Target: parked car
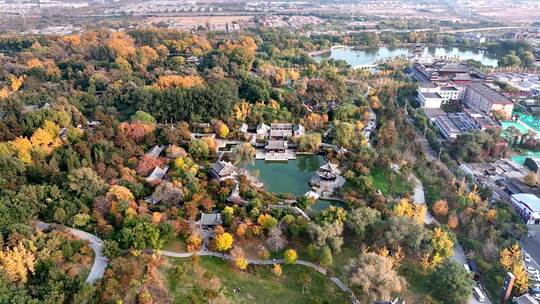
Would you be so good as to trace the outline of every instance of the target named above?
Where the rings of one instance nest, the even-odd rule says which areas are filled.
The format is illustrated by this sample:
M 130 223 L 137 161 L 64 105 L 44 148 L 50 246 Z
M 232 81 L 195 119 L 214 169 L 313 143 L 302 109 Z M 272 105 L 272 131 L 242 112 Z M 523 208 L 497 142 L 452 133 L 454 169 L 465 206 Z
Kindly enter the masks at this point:
M 527 253 L 525 253 L 524 258 L 525 262 L 529 263 L 531 262 L 531 258 L 529 254 Z
M 479 281 L 480 277 L 480 274 L 476 263 L 475 260 L 469 260 L 468 263 L 469 268 L 473 275 L 475 281 Z
M 533 295 L 537 295 L 540 296 L 540 286 L 531 286 L 533 287 L 529 287 L 529 294 Z
M 474 287 L 473 289 L 473 293 L 476 298 L 479 302 L 485 302 L 485 298 L 486 299 L 482 291 L 478 287 Z

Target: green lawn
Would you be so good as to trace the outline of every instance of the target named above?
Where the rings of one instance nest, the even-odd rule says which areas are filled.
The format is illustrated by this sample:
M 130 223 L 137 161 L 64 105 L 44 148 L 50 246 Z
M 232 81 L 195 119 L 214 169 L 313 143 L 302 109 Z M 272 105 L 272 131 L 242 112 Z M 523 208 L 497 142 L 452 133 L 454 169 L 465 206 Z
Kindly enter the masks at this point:
M 436 300 L 432 299 L 429 295 L 428 283 L 430 277 L 429 273 L 423 270 L 418 262 L 407 261 L 403 261 L 401 265 L 398 269 L 398 273 L 406 279 L 408 284 L 407 291 L 402 295 L 406 299 L 406 303 L 423 303 L 427 296 L 434 304 Z
M 177 252 L 187 252 L 187 248 L 186 244 L 184 240 L 179 238 L 175 238 L 175 239 L 170 240 L 164 245 L 162 249 L 165 250 Z
M 348 303 L 348 296 L 337 288 L 328 278 L 309 268 L 299 265 L 282 265 L 283 273 L 280 277 L 276 277 L 271 271 L 272 266 L 259 266 L 249 265 L 247 270 L 243 272 L 232 268 L 230 264 L 218 258 L 210 257 L 200 257 L 199 266 L 193 266 L 193 261 L 186 259 L 169 259 L 169 265 L 162 268 L 166 276 L 172 303 L 208 303 L 209 296 L 215 298 L 214 303 L 325 303 Z M 311 278 L 311 284 L 305 288 L 305 294 L 302 294 L 302 284 L 300 279 L 302 274 L 308 274 Z M 184 270 L 184 274 L 179 276 L 172 270 L 180 264 Z M 240 292 L 234 293 L 232 289 L 241 288 Z
M 373 182 L 373 186 L 381 191 L 385 195 L 395 196 L 399 196 L 403 193 L 412 192 L 412 187 L 410 182 L 404 179 L 396 172 L 390 169 L 382 169 L 377 167 L 373 167 L 370 171 Z

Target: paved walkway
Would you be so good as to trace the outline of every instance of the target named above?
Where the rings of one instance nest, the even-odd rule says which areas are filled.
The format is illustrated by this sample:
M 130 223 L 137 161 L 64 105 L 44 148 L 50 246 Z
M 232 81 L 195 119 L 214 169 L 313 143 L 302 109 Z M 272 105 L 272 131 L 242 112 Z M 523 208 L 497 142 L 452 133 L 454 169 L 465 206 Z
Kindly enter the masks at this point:
M 78 238 L 89 241 L 90 245 L 94 252 L 95 256 L 94 263 L 87 278 L 86 282 L 92 284 L 97 280 L 103 277 L 105 270 L 108 264 L 108 259 L 102 255 L 102 240 L 96 236 L 81 230 L 79 230 L 58 225 L 58 227 L 61 227 L 67 230 Z M 50 224 L 39 221 L 37 221 L 35 226 L 39 229 L 44 230 L 56 226 Z
M 414 175 L 412 175 L 413 178 L 415 182 L 414 197 L 414 202 L 418 204 L 422 204 L 425 205 L 426 203 L 425 198 L 425 194 L 422 182 Z M 424 223 L 427 225 L 431 224 L 435 221 L 426 205 L 426 212 L 424 220 Z

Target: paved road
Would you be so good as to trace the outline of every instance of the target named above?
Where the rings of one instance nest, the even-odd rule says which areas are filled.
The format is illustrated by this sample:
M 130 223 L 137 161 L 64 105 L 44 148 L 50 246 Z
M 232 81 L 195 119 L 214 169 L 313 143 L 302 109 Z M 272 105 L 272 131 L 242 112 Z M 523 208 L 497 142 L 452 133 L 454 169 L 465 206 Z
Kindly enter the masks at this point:
M 415 176 L 413 176 L 415 183 L 414 199 L 416 203 L 420 203 L 425 204 L 425 195 L 423 185 L 419 179 Z M 457 242 L 454 247 L 452 259 L 461 265 L 467 264 L 466 257 L 463 248 L 459 242 Z M 479 302 L 473 294 L 467 303 L 472 304 L 489 304 L 491 303 L 487 297 L 485 302 Z M 428 210 L 426 213 L 425 219 L 424 221 L 426 225 L 431 224 L 436 221 Z M 480 286 L 479 286 L 484 292 L 485 294 L 485 290 Z
M 68 230 L 72 234 L 81 239 L 89 241 L 90 245 L 93 250 L 95 255 L 95 259 L 89 274 L 86 281 L 88 283 L 93 284 L 94 282 L 102 277 L 108 264 L 108 259 L 102 255 L 102 240 L 96 236 L 81 230 L 60 226 L 57 226 Z M 50 227 L 54 227 L 54 225 L 38 221 L 37 220 L 36 225 L 37 228 L 42 230 L 47 229 Z
M 528 225 L 529 231 L 529 236 L 524 237 L 521 241 L 523 250 L 531 256 L 531 262 L 527 266 L 531 265 L 540 270 L 540 225 Z
M 412 176 L 415 182 L 414 197 L 414 201 L 419 204 L 426 204 L 425 198 L 425 194 L 422 182 L 415 176 L 414 175 Z M 435 220 L 428 209 L 427 208 L 425 217 L 424 222 L 427 225 L 432 224 Z

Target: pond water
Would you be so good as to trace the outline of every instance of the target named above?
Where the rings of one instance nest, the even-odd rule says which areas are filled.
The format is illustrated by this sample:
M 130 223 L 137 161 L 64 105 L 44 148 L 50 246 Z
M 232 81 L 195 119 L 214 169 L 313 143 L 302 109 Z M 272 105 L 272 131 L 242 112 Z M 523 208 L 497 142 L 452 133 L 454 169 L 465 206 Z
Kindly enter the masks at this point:
M 308 213 L 311 215 L 316 215 L 331 206 L 343 207 L 344 208 L 346 207 L 344 203 L 337 201 L 322 199 L 318 199 L 310 208 Z
M 315 60 L 320 61 L 324 59 L 330 59 L 343 60 L 353 67 L 359 67 L 371 65 L 380 60 L 384 60 L 399 57 L 406 57 L 413 54 L 414 50 L 413 48 L 400 47 L 396 48 L 381 47 L 381 48 L 355 50 L 351 49 L 337 49 L 333 50 L 329 53 L 314 57 Z M 479 50 L 464 49 L 455 47 L 428 47 L 424 49 L 424 56 L 443 57 L 458 57 L 462 60 L 474 59 L 486 66 L 497 66 L 497 58 L 493 56 L 488 55 L 485 51 Z
M 248 166 L 249 172 L 257 171 L 259 178 L 264 184 L 265 189 L 270 192 L 279 193 L 291 193 L 296 196 L 305 194 L 310 188 L 308 182 L 312 175 L 317 171 L 319 167 L 326 163 L 325 159 L 319 155 L 297 155 L 297 159 L 284 162 L 267 162 L 263 160 L 257 160 Z
M 264 183 L 264 186 L 267 191 L 277 193 L 290 193 L 296 196 L 303 195 L 310 190 L 308 182 L 312 176 L 326 161 L 321 155 L 297 155 L 297 159 L 284 162 L 267 162 L 263 160 L 257 160 L 248 166 L 248 170 L 252 172 L 256 171 L 260 180 Z M 343 203 L 320 199 L 308 210 L 310 214 L 315 215 L 332 205 L 341 206 Z

